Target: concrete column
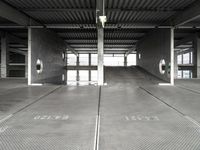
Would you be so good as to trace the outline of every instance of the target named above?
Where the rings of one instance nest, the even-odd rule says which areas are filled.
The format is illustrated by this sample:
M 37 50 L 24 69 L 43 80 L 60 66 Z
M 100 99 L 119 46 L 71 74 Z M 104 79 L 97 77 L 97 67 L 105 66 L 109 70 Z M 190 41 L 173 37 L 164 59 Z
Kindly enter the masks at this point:
M 80 81 L 79 70 L 79 64 L 80 66 L 79 57 L 79 53 L 77 56 L 77 60 L 76 64 L 77 68 L 77 79 L 75 80 Z
M 178 58 L 178 54 L 175 50 L 174 55 L 174 78 L 177 79 L 178 77 L 178 61 L 177 63 Z
M 124 58 L 124 67 L 127 67 L 127 57 L 125 53 Z
M 194 48 L 193 57 L 194 67 L 195 67 L 193 71 L 193 77 L 196 78 L 200 78 L 200 38 L 198 37 L 197 36 L 193 43 L 194 44 Z
M 91 81 L 91 53 L 89 53 L 89 65 L 90 69 L 89 70 L 89 81 Z
M 28 78 L 28 55 L 25 55 L 25 78 Z
M 170 84 L 173 85 L 174 85 L 174 67 L 175 69 L 174 64 L 174 28 L 171 28 L 171 39 L 170 37 L 171 43 L 170 41 L 171 45 L 170 48 L 171 46 L 171 51 L 170 49 L 171 53 L 170 51 L 171 55 L 170 53 L 171 57 L 170 59 L 171 59 L 170 76 Z
M 98 28 L 98 85 L 103 85 L 104 83 L 104 29 L 102 28 Z
M 29 26 L 28 31 L 28 85 L 31 85 L 32 83 L 32 73 L 31 75 L 32 71 L 32 31 L 30 30 L 32 30 Z
M 8 71 L 9 55 L 9 48 L 7 34 L 5 33 L 1 38 L 1 78 L 5 78 L 8 77 Z

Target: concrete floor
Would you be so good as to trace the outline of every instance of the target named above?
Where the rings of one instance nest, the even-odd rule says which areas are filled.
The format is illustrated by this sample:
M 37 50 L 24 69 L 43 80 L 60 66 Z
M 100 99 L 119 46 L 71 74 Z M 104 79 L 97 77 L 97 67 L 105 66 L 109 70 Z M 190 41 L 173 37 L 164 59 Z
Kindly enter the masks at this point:
M 0 149 L 5 150 L 68 150 L 94 150 L 96 140 L 100 150 L 195 150 L 200 150 L 200 112 L 198 109 L 200 106 L 199 92 L 200 86 L 196 81 L 182 80 L 176 81 L 177 85 L 174 87 L 164 87 L 158 86 L 159 80 L 143 72 L 136 68 L 124 68 L 116 67 L 114 68 L 106 68 L 106 81 L 108 85 L 103 87 L 89 86 L 78 87 L 76 86 L 55 86 L 33 87 L 26 87 L 23 83 L 15 88 L 11 86 L 0 90 Z M 96 125 L 96 120 L 98 113 L 98 109 L 100 113 L 99 134 L 97 134 Z M 3 81 L 5 86 L 11 81 L 4 81 L 0 80 L 0 86 Z M 99 135 L 99 141 L 95 139 L 96 135 Z M 192 90 L 188 89 L 192 86 Z

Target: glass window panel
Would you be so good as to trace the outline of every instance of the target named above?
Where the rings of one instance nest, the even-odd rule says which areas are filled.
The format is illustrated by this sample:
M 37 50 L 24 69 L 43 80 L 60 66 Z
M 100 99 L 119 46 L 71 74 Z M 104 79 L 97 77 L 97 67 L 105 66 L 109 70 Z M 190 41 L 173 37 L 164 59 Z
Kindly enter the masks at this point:
M 89 71 L 87 70 L 83 70 L 79 71 L 79 76 L 80 78 L 79 77 L 80 81 L 89 81 Z
M 127 58 L 127 65 L 130 66 L 136 66 L 136 54 L 129 54 Z
M 96 70 L 92 70 L 91 73 L 91 81 L 97 81 L 97 71 Z
M 89 64 L 89 55 L 87 54 L 79 54 L 79 58 L 80 66 L 88 66 Z
M 68 54 L 67 56 L 67 60 L 68 66 L 76 66 L 76 63 L 77 59 L 76 55 L 72 54 Z
M 93 66 L 97 66 L 98 58 L 97 59 L 97 54 L 91 54 L 91 65 Z
M 188 70 L 184 70 L 183 73 L 183 78 L 188 79 L 190 78 L 190 71 Z
M 178 55 L 177 61 L 179 61 L 176 63 L 181 64 L 182 64 L 182 55 Z
M 191 62 L 189 63 L 193 64 L 193 53 L 192 51 L 190 57 L 191 55 L 191 60 L 190 58 Z
M 67 73 L 67 80 L 70 81 L 76 81 L 77 73 L 77 71 L 75 70 L 68 70 Z
M 115 57 L 111 56 L 111 57 L 108 55 L 107 54 L 104 58 L 104 65 L 107 66 L 124 66 L 124 57 Z
M 178 78 L 182 78 L 182 71 L 180 69 L 178 72 Z
M 183 64 L 189 64 L 190 62 L 190 57 L 189 53 L 185 53 L 187 54 L 183 54 Z

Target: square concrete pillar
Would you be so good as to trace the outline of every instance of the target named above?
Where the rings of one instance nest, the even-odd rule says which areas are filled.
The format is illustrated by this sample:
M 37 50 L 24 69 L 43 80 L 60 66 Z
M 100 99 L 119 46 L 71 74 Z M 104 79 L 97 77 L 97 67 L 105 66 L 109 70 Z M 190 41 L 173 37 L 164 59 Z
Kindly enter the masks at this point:
M 177 79 L 178 77 L 178 61 L 177 63 L 178 58 L 178 54 L 175 50 L 174 55 L 174 78 Z
M 104 29 L 102 28 L 98 28 L 98 85 L 104 85 Z
M 8 77 L 8 71 L 9 55 L 9 47 L 8 43 L 9 45 L 7 34 L 5 33 L 1 38 L 1 78 L 5 78 Z
M 25 55 L 25 78 L 28 78 L 28 55 Z
M 200 78 L 200 38 L 197 36 L 194 40 L 193 45 L 194 49 L 193 54 L 193 61 L 194 65 L 193 76 L 195 78 Z
M 124 67 L 127 67 L 127 57 L 125 53 L 124 58 Z
M 76 64 L 77 68 L 77 75 L 76 80 L 79 81 L 80 81 L 79 68 L 80 64 L 79 57 L 79 53 L 77 56 L 77 60 Z
M 89 71 L 89 81 L 91 81 L 91 53 L 89 53 L 89 58 L 88 56 L 89 60 L 89 68 L 90 66 Z
M 175 62 L 174 57 L 175 59 L 174 55 L 174 51 L 175 53 L 174 48 L 174 28 L 171 28 L 170 31 L 170 46 L 171 44 L 170 49 L 170 61 L 171 65 L 170 70 L 170 84 L 173 85 L 174 85 L 175 71 L 174 73 L 175 67 L 174 66 Z

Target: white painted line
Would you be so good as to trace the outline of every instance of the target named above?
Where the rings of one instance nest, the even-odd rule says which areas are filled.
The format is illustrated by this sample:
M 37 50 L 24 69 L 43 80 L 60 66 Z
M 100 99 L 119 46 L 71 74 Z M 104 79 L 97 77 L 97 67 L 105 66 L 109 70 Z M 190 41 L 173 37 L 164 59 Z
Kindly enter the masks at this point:
M 98 130 L 97 143 L 97 149 L 95 150 L 99 150 L 99 145 L 100 133 L 100 115 L 98 118 Z
M 2 123 L 7 120 L 13 116 L 13 114 L 9 115 L 0 120 L 0 123 Z
M 44 84 L 38 83 L 33 83 L 35 84 L 31 84 L 31 86 L 42 86 Z
M 184 117 L 193 123 L 200 128 L 200 124 L 195 120 L 192 118 L 188 116 L 186 116 Z
M 100 134 L 99 136 L 100 130 L 100 116 L 96 116 L 96 121 L 95 132 L 94 145 L 94 150 L 99 150 L 99 138 Z
M 128 122 L 129 121 L 129 117 L 127 116 L 125 116 L 125 118 Z
M 173 84 L 169 83 L 160 83 L 157 85 L 162 86 L 173 86 Z
M 96 122 L 95 127 L 95 131 L 94 144 L 93 150 L 96 150 L 97 139 L 97 135 L 98 125 L 98 116 L 96 116 Z

